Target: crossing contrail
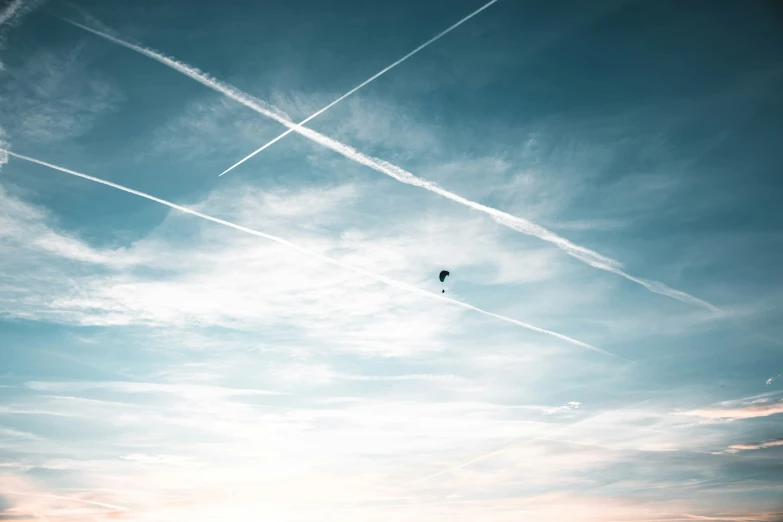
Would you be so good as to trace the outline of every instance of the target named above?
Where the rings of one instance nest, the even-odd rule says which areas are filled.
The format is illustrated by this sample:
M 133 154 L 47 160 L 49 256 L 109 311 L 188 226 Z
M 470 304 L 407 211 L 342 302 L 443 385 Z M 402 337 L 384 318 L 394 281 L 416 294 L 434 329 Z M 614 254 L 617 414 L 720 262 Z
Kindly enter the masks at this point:
M 305 124 L 316 117 L 387 72 L 430 45 L 489 7 L 499 0 L 492 0 L 459 21 L 396 61 L 321 109 L 300 122 L 283 133 L 265 144 L 221 173 L 219 177 L 224 175 L 292 132 L 299 129 Z

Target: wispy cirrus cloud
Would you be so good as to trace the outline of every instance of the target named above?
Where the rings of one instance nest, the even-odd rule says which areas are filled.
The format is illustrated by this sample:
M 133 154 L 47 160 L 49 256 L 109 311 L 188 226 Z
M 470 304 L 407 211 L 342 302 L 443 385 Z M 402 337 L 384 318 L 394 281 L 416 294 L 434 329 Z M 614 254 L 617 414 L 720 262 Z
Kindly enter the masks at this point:
M 13 0 L 0 7 L 0 51 L 5 47 L 8 30 L 19 23 L 23 16 L 38 7 L 42 2 L 38 0 Z M 10 146 L 7 140 L 7 133 L 2 125 L 7 123 L 4 119 L 0 118 L 0 148 L 6 149 Z M 0 170 L 7 161 L 7 154 L 0 152 Z M 4 63 L 0 59 L 0 74 L 6 73 L 6 69 Z M 0 96 L 0 104 L 4 101 L 2 96 Z
M 0 106 L 3 115 L 0 120 L 12 140 L 23 139 L 50 142 L 60 141 L 76 136 L 87 134 L 102 117 L 116 110 L 124 99 L 121 89 L 100 74 L 88 70 L 83 55 L 84 44 L 77 44 L 69 47 L 53 49 L 42 48 L 24 57 L 20 64 L 9 65 L 4 73 L 10 81 L 3 82 L 0 86 Z
M 123 248 L 102 251 L 94 249 L 84 242 L 70 235 L 59 232 L 47 223 L 54 221 L 50 213 L 44 208 L 32 205 L 15 196 L 4 187 L 0 185 L 0 204 L 5 211 L 0 217 L 1 226 L 0 238 L 5 238 L 9 243 L 0 245 L 0 249 L 8 250 L 20 242 L 24 242 L 26 249 L 38 252 L 51 254 L 65 259 L 99 265 L 120 267 L 133 265 L 140 259 Z
M 0 8 L 0 48 L 5 42 L 5 33 L 8 28 L 17 24 L 24 15 L 35 9 L 42 4 L 44 0 L 12 0 Z M 0 63 L 0 70 L 2 70 L 2 63 Z
M 543 410 L 545 414 L 552 414 L 556 413 L 569 411 L 577 409 L 583 405 L 577 401 L 571 401 L 566 404 L 561 406 L 553 407 L 548 407 Z
M 13 0 L 0 11 L 0 26 L 4 24 L 9 20 L 13 18 L 20 10 L 26 2 L 26 0 Z
M 389 176 L 403 183 L 422 188 L 477 211 L 487 214 L 498 223 L 524 234 L 533 236 L 553 244 L 571 256 L 595 268 L 613 273 L 642 286 L 652 292 L 667 296 L 688 304 L 705 308 L 714 313 L 721 313 L 720 308 L 687 293 L 669 287 L 663 283 L 633 276 L 624 271 L 620 262 L 600 254 L 588 248 L 574 243 L 535 223 L 468 199 L 444 189 L 432 182 L 421 178 L 387 161 L 364 154 L 352 147 L 305 127 L 298 126 L 284 113 L 277 108 L 226 83 L 216 79 L 191 66 L 150 49 L 133 44 L 103 32 L 66 19 L 68 23 L 155 60 L 232 99 L 263 115 L 280 123 L 314 142 L 330 149 L 353 161 Z

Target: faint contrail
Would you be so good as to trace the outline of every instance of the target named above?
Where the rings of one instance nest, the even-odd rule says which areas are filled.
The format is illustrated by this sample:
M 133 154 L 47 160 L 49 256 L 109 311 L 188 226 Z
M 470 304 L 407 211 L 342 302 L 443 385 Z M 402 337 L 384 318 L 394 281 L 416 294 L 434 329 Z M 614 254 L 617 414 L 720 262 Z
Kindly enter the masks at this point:
M 218 176 L 221 176 L 227 173 L 289 134 L 299 129 L 305 124 L 360 89 L 436 41 L 472 18 L 499 0 L 492 0 L 484 5 L 415 49 L 371 77 L 329 104 L 292 127 L 280 135 L 259 148 L 224 171 Z
M 342 268 L 383 283 L 418 295 L 448 303 L 486 315 L 539 333 L 546 334 L 587 349 L 613 357 L 617 356 L 604 350 L 553 331 L 548 330 L 478 308 L 472 305 L 421 289 L 415 286 L 364 270 L 360 268 L 336 259 L 315 252 L 278 237 L 258 231 L 187 208 L 139 191 L 105 180 L 91 176 L 33 158 L 5 150 L 8 155 L 14 157 L 48 167 L 65 173 L 105 185 L 132 194 L 136 195 L 172 208 L 255 236 L 264 238 L 305 255 Z
M 21 492 L 3 492 L 6 494 L 17 496 L 40 498 L 45 498 L 57 500 L 63 500 L 90 505 L 125 513 L 132 511 L 131 508 L 109 503 L 84 499 L 76 497 L 50 494 L 29 493 Z M 173 520 L 172 518 L 168 517 L 151 514 L 145 514 L 146 518 L 150 518 L 167 521 Z
M 473 209 L 489 215 L 498 223 L 524 234 L 536 237 L 555 245 L 573 257 L 593 267 L 616 274 L 640 285 L 652 292 L 667 296 L 689 304 L 703 307 L 715 313 L 721 313 L 720 309 L 709 303 L 684 292 L 673 289 L 662 283 L 636 278 L 623 271 L 621 263 L 582 246 L 577 245 L 539 225 L 527 220 L 467 199 L 440 187 L 436 183 L 420 178 L 409 172 L 384 160 L 366 155 L 351 147 L 308 128 L 298 126 L 282 111 L 226 83 L 211 77 L 197 69 L 152 50 L 132 44 L 118 38 L 64 18 L 66 22 L 153 59 L 225 95 L 265 116 L 275 120 L 314 142 L 332 150 L 355 162 L 364 165 L 404 183 L 422 188 Z
M 77 497 L 73 497 L 49 494 L 28 493 L 22 492 L 4 492 L 7 494 L 18 496 L 64 500 L 87 504 L 119 511 L 130 511 L 130 508 L 113 504 L 102 502 L 83 499 Z

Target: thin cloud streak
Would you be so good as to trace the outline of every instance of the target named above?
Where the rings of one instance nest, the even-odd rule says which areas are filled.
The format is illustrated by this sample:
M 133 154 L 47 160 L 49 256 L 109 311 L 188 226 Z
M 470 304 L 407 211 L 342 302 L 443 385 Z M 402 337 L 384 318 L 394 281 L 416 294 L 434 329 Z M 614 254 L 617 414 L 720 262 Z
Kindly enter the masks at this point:
M 765 417 L 778 414 L 783 413 L 783 399 L 772 402 L 766 399 L 761 399 L 733 407 L 715 408 L 700 409 L 691 411 L 677 412 L 681 415 L 696 416 L 708 419 L 738 420 Z
M 403 183 L 422 188 L 465 206 L 484 213 L 500 224 L 527 235 L 533 236 L 553 244 L 575 258 L 595 268 L 616 274 L 642 286 L 652 292 L 667 296 L 688 304 L 703 307 L 716 314 L 723 313 L 720 309 L 709 303 L 684 292 L 673 289 L 662 283 L 636 278 L 623 271 L 621 263 L 570 241 L 539 225 L 527 220 L 467 199 L 440 187 L 436 183 L 420 178 L 409 172 L 384 160 L 368 156 L 351 147 L 305 127 L 299 127 L 282 111 L 230 85 L 216 79 L 194 68 L 152 50 L 135 45 L 105 33 L 70 20 L 63 19 L 68 23 L 155 60 L 242 104 L 264 116 L 275 120 L 310 140 L 334 151 L 355 162 L 389 176 Z
M 49 494 L 26 493 L 22 492 L 3 492 L 6 494 L 17 496 L 37 498 L 45 498 L 59 500 L 63 500 L 86 504 L 113 510 L 118 511 L 130 511 L 130 508 L 108 503 L 83 499 L 74 497 Z
M 11 491 L 2 493 L 10 496 L 34 498 L 57 500 L 61 500 L 88 505 L 98 507 L 112 511 L 116 513 L 117 518 L 125 518 L 120 513 L 130 514 L 136 510 L 120 505 L 68 496 L 51 494 L 33 493 Z M 174 520 L 173 518 L 157 515 L 147 513 L 143 516 L 148 519 L 167 521 Z M 42 516 L 37 518 L 41 518 L 45 520 L 50 520 Z
M 338 379 L 360 381 L 435 381 L 458 382 L 467 380 L 463 377 L 454 375 L 430 374 L 389 375 L 362 375 L 340 374 L 335 374 L 334 377 Z
M 330 257 L 312 251 L 281 238 L 252 229 L 193 210 L 136 190 L 105 180 L 81 173 L 36 159 L 9 151 L 5 151 L 8 155 L 117 189 L 158 203 L 191 215 L 259 237 L 264 238 L 305 255 L 397 288 L 425 297 L 458 306 L 536 332 L 552 336 L 572 344 L 612 357 L 618 356 L 599 348 L 556 332 L 537 327 L 533 325 L 484 310 L 475 306 L 424 290 L 412 285 L 370 272 Z
M 735 454 L 744 451 L 750 451 L 764 449 L 774 447 L 783 446 L 783 439 L 776 439 L 754 444 L 737 444 L 729 446 L 727 449 L 721 452 L 717 452 L 716 454 Z
M 25 384 L 28 389 L 40 391 L 67 392 L 97 389 L 103 389 L 125 393 L 150 393 L 159 394 L 168 393 L 193 396 L 214 397 L 228 397 L 253 395 L 257 396 L 276 395 L 284 395 L 284 392 L 257 389 L 235 388 L 205 385 L 160 383 L 131 381 L 91 381 L 85 382 L 79 381 L 57 382 L 31 381 Z
M 492 0 L 484 5 L 415 49 L 371 77 L 343 95 L 289 129 L 277 137 L 268 142 L 221 173 L 219 177 L 224 175 L 283 138 L 292 132 L 301 130 L 302 126 L 357 91 L 398 65 L 419 52 L 483 11 L 499 0 Z

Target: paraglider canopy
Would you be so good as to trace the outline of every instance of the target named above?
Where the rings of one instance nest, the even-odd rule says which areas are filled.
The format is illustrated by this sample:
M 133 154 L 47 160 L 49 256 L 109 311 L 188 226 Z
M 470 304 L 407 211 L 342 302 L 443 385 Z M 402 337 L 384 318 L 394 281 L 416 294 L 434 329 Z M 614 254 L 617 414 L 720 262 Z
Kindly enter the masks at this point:
M 442 282 L 444 282 L 445 278 L 449 275 L 450 275 L 449 271 L 443 270 L 442 270 L 439 275 L 439 280 Z M 445 293 L 445 289 L 441 291 L 443 292 L 441 293 Z

